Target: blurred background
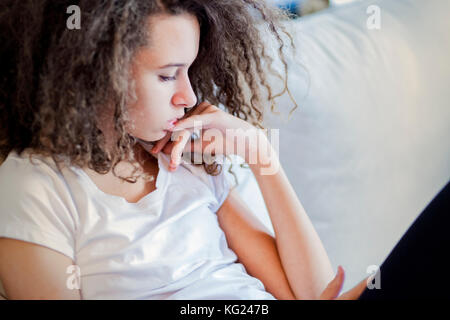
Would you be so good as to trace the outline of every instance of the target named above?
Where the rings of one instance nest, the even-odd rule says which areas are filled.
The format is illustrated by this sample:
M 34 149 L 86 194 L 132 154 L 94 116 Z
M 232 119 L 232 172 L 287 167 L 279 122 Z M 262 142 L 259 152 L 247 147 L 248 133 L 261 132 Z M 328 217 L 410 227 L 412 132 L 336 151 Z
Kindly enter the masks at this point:
M 306 15 L 311 14 L 329 7 L 332 7 L 346 4 L 360 0 L 266 0 L 268 3 L 290 11 L 293 15 L 293 18 L 295 18 Z

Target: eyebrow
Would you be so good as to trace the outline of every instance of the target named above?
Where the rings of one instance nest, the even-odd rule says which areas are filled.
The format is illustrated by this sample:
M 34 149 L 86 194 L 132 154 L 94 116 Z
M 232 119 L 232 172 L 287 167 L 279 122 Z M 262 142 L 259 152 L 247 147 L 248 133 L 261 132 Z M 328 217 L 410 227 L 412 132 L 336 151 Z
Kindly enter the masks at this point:
M 159 69 L 162 69 L 170 67 L 185 67 L 186 65 L 187 64 L 177 63 L 173 63 L 169 64 L 159 67 Z

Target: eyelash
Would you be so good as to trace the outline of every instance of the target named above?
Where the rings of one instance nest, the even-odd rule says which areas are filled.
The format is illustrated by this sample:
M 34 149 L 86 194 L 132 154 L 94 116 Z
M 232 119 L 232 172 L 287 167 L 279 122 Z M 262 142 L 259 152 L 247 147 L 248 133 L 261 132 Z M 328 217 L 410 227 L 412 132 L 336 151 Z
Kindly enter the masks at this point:
M 161 80 L 161 81 L 165 82 L 168 81 L 172 81 L 176 80 L 176 77 L 171 77 L 159 76 Z

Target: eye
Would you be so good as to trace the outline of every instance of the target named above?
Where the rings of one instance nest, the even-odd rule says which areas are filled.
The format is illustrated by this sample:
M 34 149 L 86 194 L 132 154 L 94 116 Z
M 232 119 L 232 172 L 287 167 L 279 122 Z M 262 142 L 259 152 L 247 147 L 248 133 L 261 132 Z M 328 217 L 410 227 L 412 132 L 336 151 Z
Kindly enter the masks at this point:
M 175 76 L 173 77 L 159 76 L 160 80 L 164 82 L 168 81 L 172 81 L 176 80 L 176 77 Z

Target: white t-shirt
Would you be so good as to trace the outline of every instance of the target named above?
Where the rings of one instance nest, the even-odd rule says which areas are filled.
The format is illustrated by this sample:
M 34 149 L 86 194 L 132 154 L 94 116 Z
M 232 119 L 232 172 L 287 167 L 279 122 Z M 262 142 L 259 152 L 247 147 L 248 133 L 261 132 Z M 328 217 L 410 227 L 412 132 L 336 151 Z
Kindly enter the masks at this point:
M 276 299 L 265 288 L 260 280 L 249 275 L 242 264 L 238 263 L 236 254 L 229 248 L 223 231 L 219 226 L 216 213 L 228 195 L 232 181 L 231 174 L 223 169 L 219 176 L 208 175 L 202 166 L 181 164 L 174 173 L 167 170 L 170 156 L 160 152 L 158 156 L 159 172 L 156 179 L 156 189 L 136 203 L 129 203 L 124 198 L 104 193 L 94 183 L 84 171 L 77 167 L 63 168 L 60 172 L 50 157 L 33 156 L 33 164 L 29 161 L 26 149 L 20 157 L 15 151 L 11 152 L 0 167 L 0 236 L 18 239 L 42 245 L 62 253 L 73 259 L 76 266 L 68 271 L 68 278 L 75 279 L 79 270 L 82 299 L 259 299 Z

